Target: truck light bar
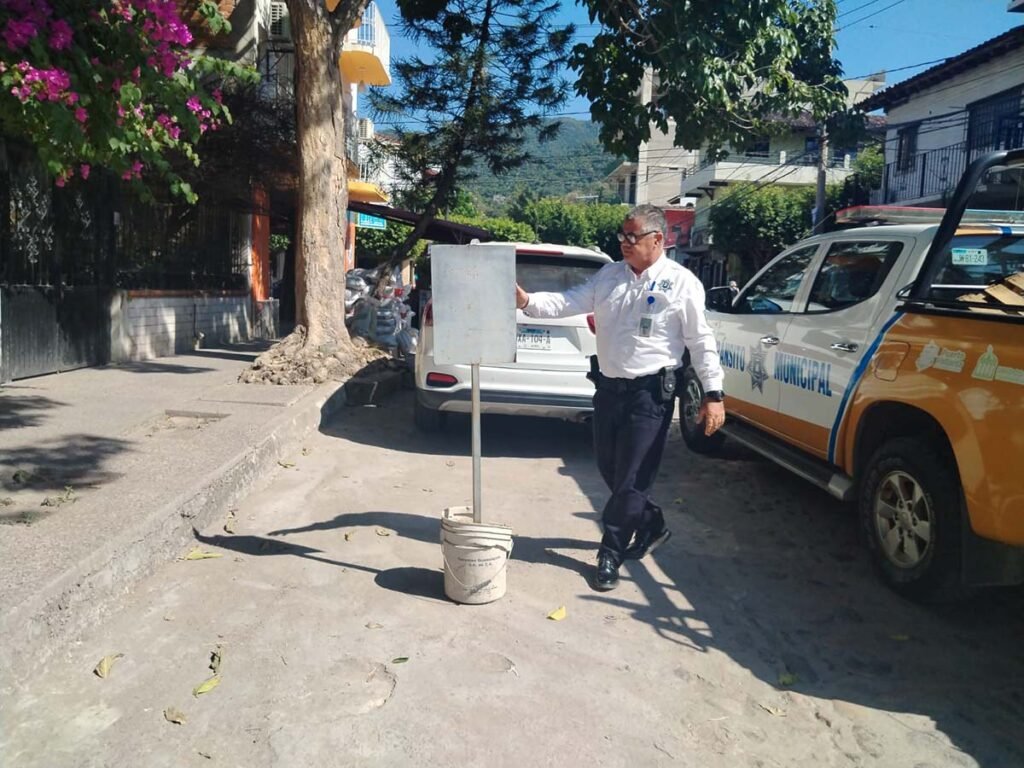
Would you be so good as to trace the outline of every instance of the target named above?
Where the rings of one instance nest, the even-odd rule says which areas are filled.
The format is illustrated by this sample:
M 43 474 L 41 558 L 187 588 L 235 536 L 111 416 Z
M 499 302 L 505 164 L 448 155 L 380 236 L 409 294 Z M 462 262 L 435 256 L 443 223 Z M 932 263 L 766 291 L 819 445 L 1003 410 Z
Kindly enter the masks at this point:
M 939 224 L 945 212 L 945 208 L 925 207 L 880 206 L 857 206 L 844 209 L 836 213 L 836 223 L 843 225 L 861 225 L 870 223 L 899 224 Z M 961 220 L 961 224 L 1013 224 L 1024 225 L 1024 211 L 967 209 Z

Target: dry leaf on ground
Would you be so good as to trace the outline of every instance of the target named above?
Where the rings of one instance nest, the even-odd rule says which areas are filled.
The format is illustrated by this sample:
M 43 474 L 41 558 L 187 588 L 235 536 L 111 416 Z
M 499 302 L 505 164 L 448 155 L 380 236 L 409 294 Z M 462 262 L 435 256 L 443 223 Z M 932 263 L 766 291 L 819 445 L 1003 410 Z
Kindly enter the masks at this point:
M 280 461 L 280 459 L 277 463 L 284 468 L 288 469 L 296 466 L 294 462 Z
M 166 720 L 172 723 L 180 725 L 185 723 L 186 719 L 186 715 L 182 712 L 174 708 L 166 708 L 163 713 Z
M 354 532 L 346 532 L 344 535 L 344 540 L 349 542 L 354 534 Z
M 222 553 L 218 553 L 207 551 L 203 551 L 200 547 L 196 546 L 182 559 L 187 560 L 197 560 L 219 558 L 223 556 Z
M 566 618 L 567 614 L 566 606 L 561 606 L 547 615 L 547 618 L 554 621 L 560 621 Z
M 390 530 L 382 528 L 376 528 L 376 534 L 383 537 L 390 536 L 392 532 Z
M 409 657 L 397 657 L 391 660 L 393 664 L 403 664 L 409 661 Z
M 124 653 L 118 653 L 103 657 L 96 666 L 93 671 L 99 678 L 104 679 L 108 677 L 115 662 L 123 657 Z
M 781 717 L 785 717 L 786 715 L 785 711 L 781 709 L 764 704 L 758 703 L 758 706 L 770 714 L 774 716 Z
M 193 695 L 197 697 L 211 691 L 219 685 L 221 679 L 219 675 L 215 675 L 198 685 L 193 690 Z
M 365 625 L 366 628 L 371 629 L 379 629 L 384 628 L 382 624 L 375 622 L 370 622 Z

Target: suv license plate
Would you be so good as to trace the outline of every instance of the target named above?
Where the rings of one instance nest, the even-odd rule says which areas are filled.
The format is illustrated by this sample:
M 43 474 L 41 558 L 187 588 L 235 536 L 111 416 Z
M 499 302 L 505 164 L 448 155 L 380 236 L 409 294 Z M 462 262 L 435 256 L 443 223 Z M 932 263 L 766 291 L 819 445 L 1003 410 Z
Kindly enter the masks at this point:
M 546 351 L 551 349 L 551 336 L 550 331 L 544 329 L 528 328 L 522 328 L 517 333 L 517 348 L 525 350 L 539 350 Z

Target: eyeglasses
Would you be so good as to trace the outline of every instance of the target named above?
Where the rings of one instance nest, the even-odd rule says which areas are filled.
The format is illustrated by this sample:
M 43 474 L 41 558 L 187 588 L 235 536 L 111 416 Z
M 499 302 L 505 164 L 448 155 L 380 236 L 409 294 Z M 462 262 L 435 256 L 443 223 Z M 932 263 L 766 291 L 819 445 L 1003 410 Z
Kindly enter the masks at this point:
M 621 231 L 617 232 L 616 235 L 617 239 L 620 243 L 627 242 L 632 245 L 636 245 L 640 240 L 649 235 L 652 234 L 660 233 L 660 230 L 649 230 L 641 233 L 628 233 Z

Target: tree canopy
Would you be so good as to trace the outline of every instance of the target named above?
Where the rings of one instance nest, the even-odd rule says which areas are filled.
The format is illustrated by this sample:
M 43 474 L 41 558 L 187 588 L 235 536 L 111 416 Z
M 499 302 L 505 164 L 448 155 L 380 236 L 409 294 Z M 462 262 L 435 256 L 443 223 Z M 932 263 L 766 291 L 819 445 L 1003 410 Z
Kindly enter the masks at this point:
M 625 3 L 606 0 L 580 0 L 601 29 L 591 42 L 578 44 L 572 51 L 571 66 L 580 74 L 575 91 L 590 100 L 592 118 L 601 125 L 601 138 L 608 150 L 628 156 L 651 135 L 652 124 L 668 135 L 673 122 L 675 145 L 697 148 L 707 143 L 713 150 L 763 131 L 773 120 L 807 111 L 822 120 L 843 109 L 846 89 L 841 80 L 841 67 L 832 55 L 836 9 L 834 0 L 655 0 L 645 3 Z M 639 98 L 647 71 L 654 72 L 653 95 L 649 100 Z

